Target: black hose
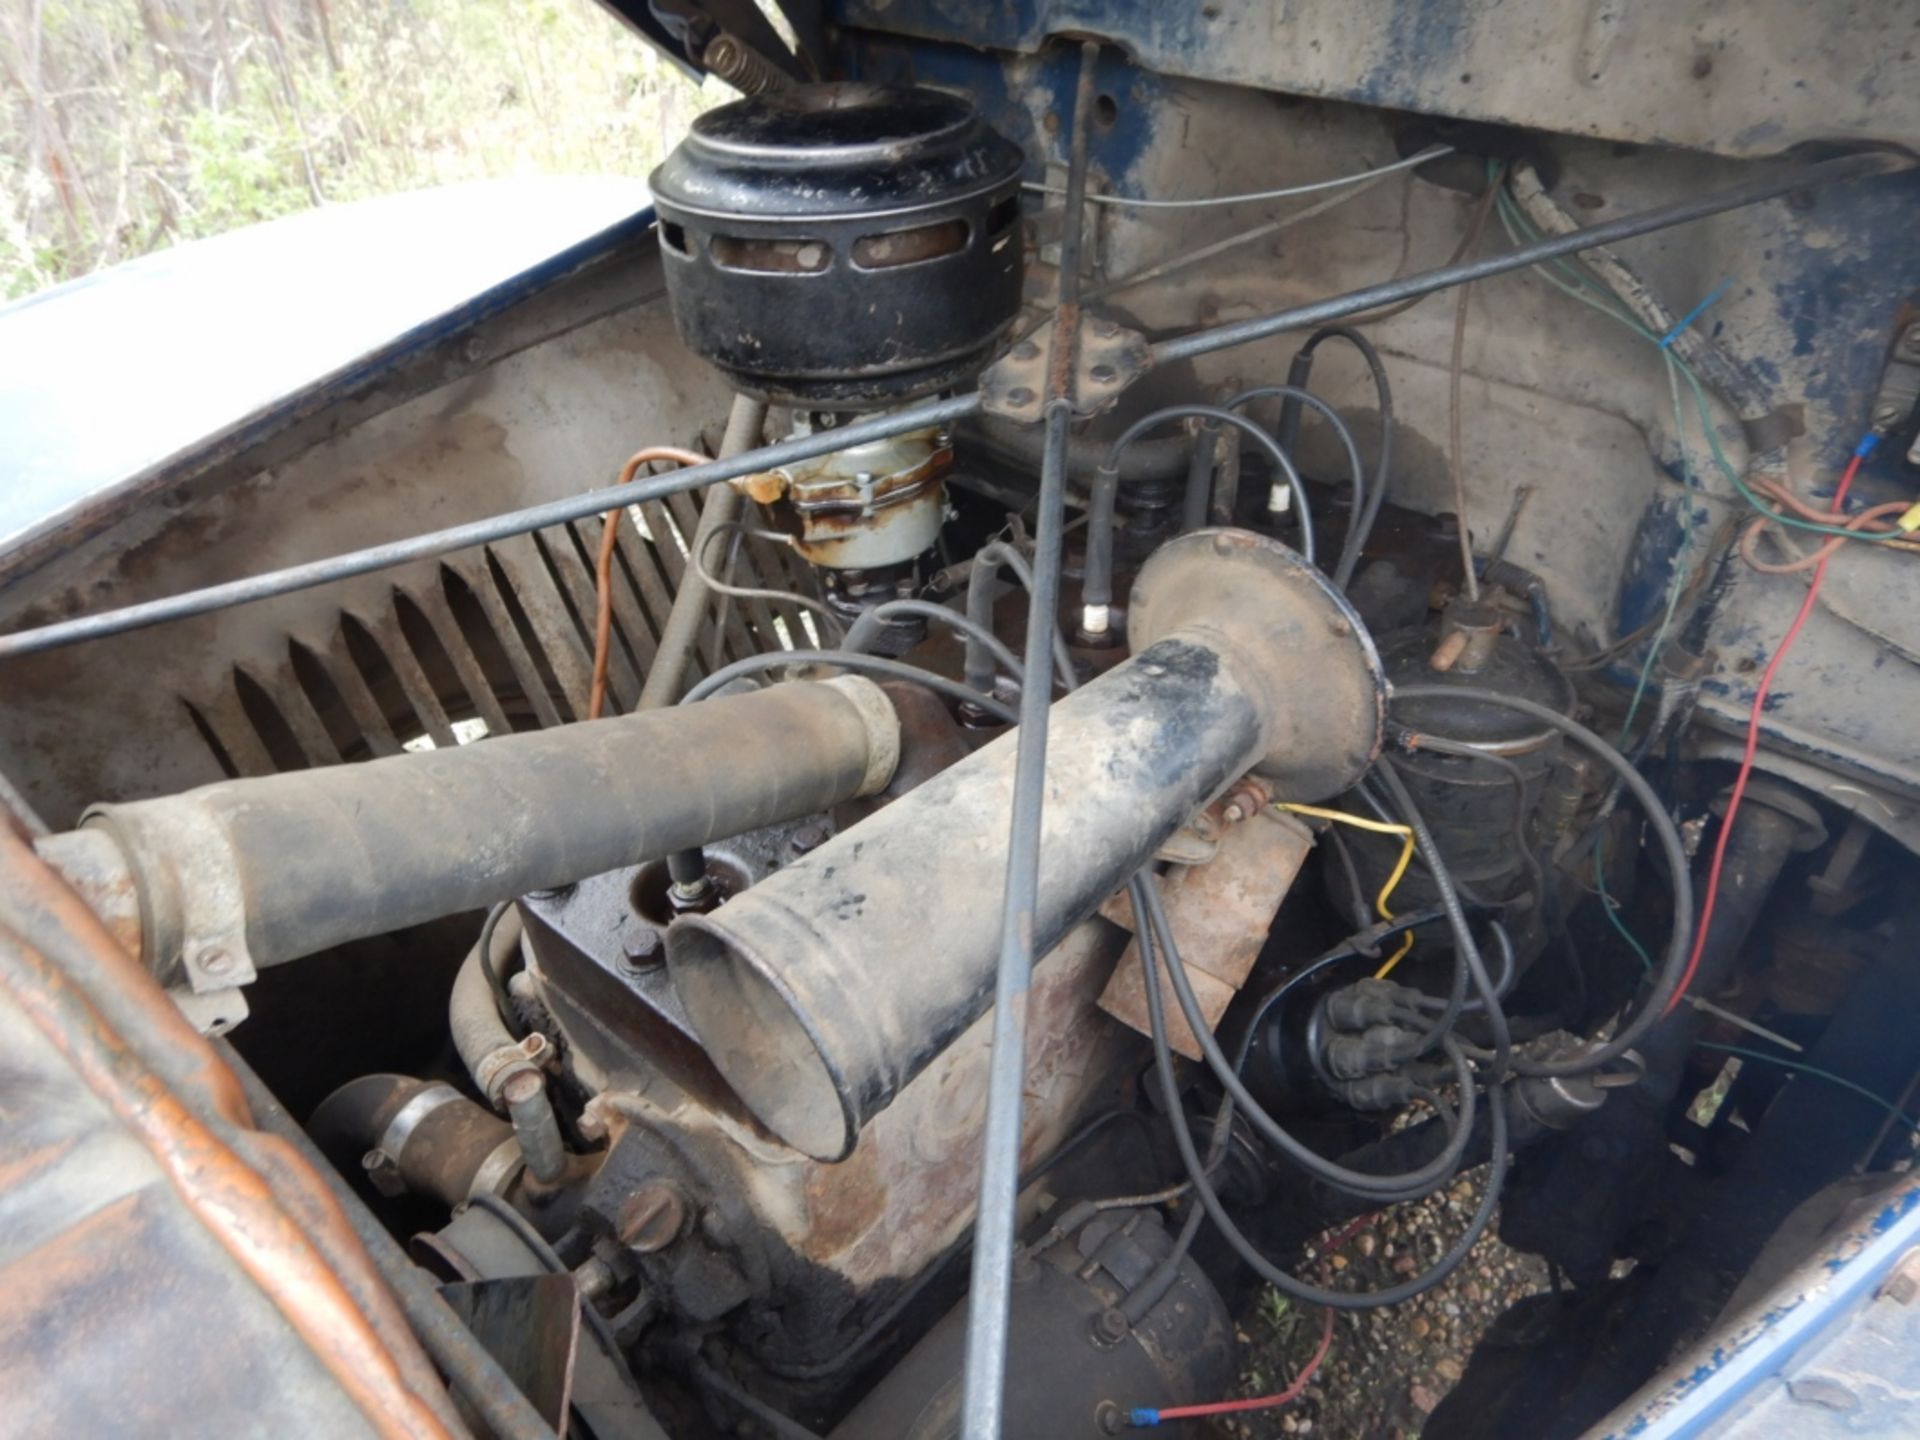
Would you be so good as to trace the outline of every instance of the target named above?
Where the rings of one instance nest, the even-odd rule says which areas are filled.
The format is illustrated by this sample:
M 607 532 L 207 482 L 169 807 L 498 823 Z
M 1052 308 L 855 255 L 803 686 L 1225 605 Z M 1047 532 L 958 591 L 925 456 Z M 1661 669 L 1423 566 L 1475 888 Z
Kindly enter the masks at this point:
M 1450 1041 L 1442 1041 L 1461 1085 L 1461 1122 L 1456 1142 L 1433 1161 L 1404 1174 L 1384 1176 L 1349 1169 L 1315 1152 L 1282 1127 L 1251 1094 L 1214 1037 L 1178 954 L 1177 946 L 1155 887 L 1143 876 L 1137 876 L 1129 888 L 1137 914 L 1137 934 L 1146 950 L 1145 938 L 1150 932 L 1167 955 L 1167 975 L 1184 1016 L 1212 1072 L 1258 1133 L 1298 1165 L 1334 1187 L 1383 1201 L 1416 1198 L 1446 1183 L 1457 1168 L 1473 1118 L 1476 1090 L 1475 1079 L 1467 1060 Z
M 1464 1232 L 1428 1272 L 1381 1291 L 1356 1294 L 1329 1291 L 1311 1285 L 1280 1269 L 1257 1250 L 1228 1216 L 1202 1164 L 1180 1104 L 1155 961 L 1151 928 L 1143 926 L 1139 934 L 1146 998 L 1157 1070 L 1176 1145 L 1200 1202 L 1230 1247 L 1263 1279 L 1292 1298 L 1346 1312 L 1400 1304 L 1432 1288 L 1458 1268 L 1490 1224 L 1506 1174 L 1508 1130 L 1504 1091 L 1495 1086 L 1488 1095 L 1492 1157 L 1485 1191 Z M 1178 960 L 1169 960 L 1170 974 L 1178 968 Z
M 1289 375 L 1289 383 L 1304 389 L 1308 384 L 1314 351 L 1327 339 L 1344 339 L 1359 351 L 1370 372 L 1377 396 L 1381 425 L 1381 435 L 1374 476 L 1363 512 L 1357 509 L 1347 543 L 1343 546 L 1340 565 L 1350 577 L 1371 534 L 1389 489 L 1393 434 L 1393 401 L 1391 388 L 1381 356 L 1370 340 L 1348 325 L 1330 325 L 1313 332 L 1297 353 Z M 1295 447 L 1299 417 L 1299 404 L 1291 402 L 1283 405 L 1279 428 L 1281 443 L 1291 452 Z M 1336 569 L 1336 582 L 1344 587 L 1346 582 L 1338 578 L 1341 571 Z
M 1112 532 L 1122 456 L 1148 430 L 1175 420 L 1198 418 L 1239 429 L 1291 483 L 1297 504 L 1302 555 L 1312 564 L 1317 559 L 1312 514 L 1297 468 L 1272 436 L 1246 417 L 1222 407 L 1197 404 L 1167 406 L 1138 419 L 1117 437 L 1096 474 L 1090 498 L 1086 564 L 1082 588 L 1083 604 L 1108 606 L 1112 601 Z
M 1479 993 L 1494 1037 L 1494 1083 L 1503 1080 L 1508 1072 L 1512 1050 L 1510 1030 L 1496 990 L 1487 971 L 1458 892 L 1431 831 L 1418 810 L 1392 762 L 1383 756 L 1376 767 L 1384 786 L 1414 834 L 1416 843 L 1425 857 L 1454 935 L 1456 955 Z
M 1353 521 L 1331 577 L 1338 588 L 1345 590 L 1359 557 L 1355 538 L 1361 536 L 1359 521 L 1369 501 L 1369 493 L 1356 441 L 1350 428 L 1331 406 L 1299 385 L 1290 383 L 1257 387 L 1242 392 L 1227 401 L 1226 408 L 1233 410 L 1256 399 L 1278 396 L 1297 409 L 1301 404 L 1312 405 L 1334 429 L 1347 453 L 1351 475 Z M 1291 456 L 1296 447 L 1282 440 L 1282 449 Z
M 1692 887 L 1685 849 L 1677 831 L 1653 789 L 1626 758 L 1594 732 L 1548 706 L 1493 690 L 1428 684 L 1396 687 L 1395 699 L 1435 699 L 1492 705 L 1512 710 L 1560 730 L 1611 768 L 1641 806 L 1658 842 L 1673 885 L 1674 924 L 1656 984 L 1645 1005 L 1614 1037 L 1577 1061 L 1552 1062 L 1521 1057 L 1514 1062 L 1517 1073 L 1534 1076 L 1565 1077 L 1589 1073 L 1621 1057 L 1637 1043 L 1665 1012 L 1684 974 L 1690 948 L 1693 905 Z
M 748 655 L 712 673 L 688 690 L 679 703 L 686 704 L 702 700 L 739 678 L 772 669 L 805 664 L 829 666 L 925 686 L 950 698 L 973 704 L 1006 724 L 1018 723 L 1015 711 L 1000 701 L 953 680 L 903 662 L 849 652 L 803 649 Z

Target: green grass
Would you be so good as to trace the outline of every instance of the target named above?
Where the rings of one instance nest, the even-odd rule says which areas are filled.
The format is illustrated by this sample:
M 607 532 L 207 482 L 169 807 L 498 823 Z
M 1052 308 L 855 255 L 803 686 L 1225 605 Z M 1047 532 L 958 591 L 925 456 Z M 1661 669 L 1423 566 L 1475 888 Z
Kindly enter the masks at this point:
M 541 174 L 645 176 L 700 110 L 731 94 L 719 85 L 698 86 L 590 0 L 0 0 L 0 297 L 13 298 L 153 250 L 325 204 L 468 180 Z

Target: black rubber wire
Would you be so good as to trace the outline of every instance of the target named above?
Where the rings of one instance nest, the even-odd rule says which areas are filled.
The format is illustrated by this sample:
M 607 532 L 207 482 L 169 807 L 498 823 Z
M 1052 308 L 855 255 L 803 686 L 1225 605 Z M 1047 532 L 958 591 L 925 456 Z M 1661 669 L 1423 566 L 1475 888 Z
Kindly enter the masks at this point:
M 1624 1056 L 1660 1018 L 1678 988 L 1690 952 L 1693 908 L 1692 884 L 1684 844 L 1654 789 L 1626 758 L 1593 731 L 1549 707 L 1520 697 L 1475 687 L 1409 685 L 1395 688 L 1395 699 L 1444 699 L 1491 705 L 1511 710 L 1560 730 L 1613 770 L 1641 807 L 1659 845 L 1673 888 L 1674 923 L 1656 984 L 1645 1005 L 1612 1038 L 1578 1060 L 1557 1062 L 1515 1057 L 1514 1070 L 1524 1075 L 1565 1077 L 1590 1073 Z
M 1485 1191 L 1464 1232 L 1428 1272 L 1383 1290 L 1369 1293 L 1341 1293 L 1310 1285 L 1274 1265 L 1245 1236 L 1226 1213 L 1200 1159 L 1182 1109 L 1167 1033 L 1150 926 L 1139 931 L 1146 999 L 1158 1075 L 1176 1143 L 1198 1199 L 1228 1244 L 1255 1273 L 1286 1295 L 1302 1301 L 1344 1311 L 1366 1310 L 1404 1303 L 1437 1285 L 1458 1267 L 1489 1226 L 1506 1175 L 1508 1128 L 1504 1092 L 1496 1086 L 1489 1094 L 1491 1158 Z M 1178 960 L 1169 960 L 1170 974 L 1178 967 Z
M 918 684 L 956 700 L 971 703 L 1006 724 L 1017 724 L 1017 713 L 1001 701 L 944 676 L 898 661 L 853 652 L 803 649 L 771 652 L 747 656 L 715 671 L 690 689 L 678 703 L 685 704 L 704 699 L 738 678 L 792 665 L 817 664 Z
M 1461 1121 L 1457 1132 L 1441 1155 L 1412 1171 L 1384 1176 L 1350 1169 L 1315 1152 L 1280 1125 L 1250 1093 L 1212 1033 L 1181 961 L 1155 887 L 1143 877 L 1137 875 L 1130 889 L 1139 919 L 1137 932 L 1144 952 L 1149 934 L 1167 954 L 1167 975 L 1188 1025 L 1212 1072 L 1257 1132 L 1299 1166 L 1334 1187 L 1371 1200 L 1387 1201 L 1417 1198 L 1447 1182 L 1458 1168 L 1472 1125 L 1477 1087 L 1470 1064 L 1452 1041 L 1442 1041 L 1461 1084 Z

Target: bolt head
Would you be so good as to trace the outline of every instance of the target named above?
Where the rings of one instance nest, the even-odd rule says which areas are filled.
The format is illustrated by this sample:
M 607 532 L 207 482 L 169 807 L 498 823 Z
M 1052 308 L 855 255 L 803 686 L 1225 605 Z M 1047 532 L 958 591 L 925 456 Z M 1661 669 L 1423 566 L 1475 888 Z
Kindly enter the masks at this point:
M 638 975 L 658 968 L 665 962 L 664 938 L 656 928 L 648 927 L 637 933 L 626 941 L 621 958 L 621 969 Z
M 1110 384 L 1118 380 L 1118 372 L 1115 366 L 1103 362 L 1093 365 L 1089 371 L 1090 378 L 1098 384 Z
M 1019 360 L 1032 360 L 1037 358 L 1040 352 L 1037 344 L 1031 338 L 1019 342 L 1012 347 L 1011 354 L 1012 358 Z
M 635 1191 L 620 1208 L 615 1230 L 622 1243 L 640 1254 L 656 1253 L 671 1244 L 681 1233 L 687 1217 L 687 1203 L 674 1187 L 663 1181 L 649 1181 Z
M 1025 386 L 1017 386 L 1008 390 L 1006 394 L 1006 402 L 1015 406 L 1025 406 L 1033 402 L 1036 393 L 1030 388 Z
M 788 846 L 794 855 L 804 855 L 824 844 L 829 837 L 825 827 L 818 824 L 807 824 L 796 830 L 789 839 Z
M 204 973 L 215 976 L 230 974 L 235 968 L 235 961 L 230 952 L 219 948 L 212 948 L 198 953 L 198 966 Z

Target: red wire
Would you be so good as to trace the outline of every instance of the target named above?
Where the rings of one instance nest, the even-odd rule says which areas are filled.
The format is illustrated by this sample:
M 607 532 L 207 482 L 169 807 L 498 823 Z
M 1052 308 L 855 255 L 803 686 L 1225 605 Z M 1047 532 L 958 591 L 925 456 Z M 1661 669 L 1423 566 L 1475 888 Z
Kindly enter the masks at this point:
M 1694 977 L 1708 937 L 1730 835 L 1755 764 L 1766 700 L 1777 672 L 1815 607 L 1831 555 L 1826 555 L 1814 569 L 1805 598 L 1781 642 L 1770 659 L 1755 690 L 1747 729 L 1743 756 L 1716 839 L 1699 920 L 1685 971 L 1663 1013 L 1671 1013 L 1684 997 Z M 1828 507 L 1831 513 L 1840 513 L 1845 498 L 1865 458 L 1857 452 L 1846 466 Z
M 1323 1313 L 1323 1334 L 1315 1354 L 1292 1384 L 1283 1392 L 1265 1397 L 1168 1408 L 1157 1410 L 1158 1421 L 1198 1418 L 1278 1407 L 1297 1399 L 1311 1381 L 1327 1355 L 1333 1336 L 1333 1311 L 1327 1308 Z

